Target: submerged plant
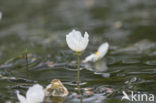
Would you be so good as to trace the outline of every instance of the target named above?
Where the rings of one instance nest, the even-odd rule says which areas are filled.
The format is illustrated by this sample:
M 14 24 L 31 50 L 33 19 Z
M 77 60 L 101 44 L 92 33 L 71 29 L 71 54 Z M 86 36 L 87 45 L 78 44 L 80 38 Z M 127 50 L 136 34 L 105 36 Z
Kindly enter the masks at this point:
M 81 35 L 81 32 L 74 30 L 73 29 L 71 33 L 70 31 L 70 33 L 66 35 L 66 41 L 69 48 L 74 51 L 77 56 L 77 82 L 79 85 L 80 81 L 80 57 L 82 53 L 82 50 L 83 52 L 86 48 L 88 44 L 89 40 L 89 36 L 87 32 L 85 32 L 84 37 Z
M 23 96 L 19 94 L 19 91 L 17 91 L 17 95 L 18 99 L 20 102 L 21 103 L 39 103 L 43 102 L 45 94 L 44 93 L 43 87 L 41 85 L 37 84 L 34 85 L 28 89 L 27 94 L 26 92 L 26 97 Z
M 97 52 L 94 53 L 86 57 L 84 61 L 83 62 L 85 63 L 90 61 L 95 62 L 103 58 L 106 54 L 109 48 L 109 44 L 107 42 L 102 44 L 101 44 L 97 51 Z

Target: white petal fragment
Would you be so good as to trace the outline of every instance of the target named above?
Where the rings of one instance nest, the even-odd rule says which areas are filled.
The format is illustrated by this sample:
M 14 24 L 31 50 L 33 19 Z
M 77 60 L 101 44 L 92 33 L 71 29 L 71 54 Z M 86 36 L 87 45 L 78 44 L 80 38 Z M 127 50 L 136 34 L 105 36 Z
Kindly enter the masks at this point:
M 106 41 L 106 43 L 101 44 L 96 53 L 90 55 L 86 57 L 84 61 L 82 62 L 86 63 L 90 61 L 95 62 L 100 59 L 101 59 L 105 56 L 108 51 L 109 47 L 109 45 Z

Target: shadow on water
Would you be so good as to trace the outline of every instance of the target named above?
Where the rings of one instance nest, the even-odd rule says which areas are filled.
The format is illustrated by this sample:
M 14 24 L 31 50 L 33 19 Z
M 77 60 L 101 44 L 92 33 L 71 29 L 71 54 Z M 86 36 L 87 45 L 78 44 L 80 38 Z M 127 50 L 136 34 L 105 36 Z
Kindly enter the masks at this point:
M 140 91 L 144 93 L 151 93 L 156 94 L 156 74 L 156 68 L 155 70 L 156 62 L 156 44 L 155 40 L 156 28 L 155 22 L 156 17 L 155 13 L 156 9 L 156 2 L 152 0 L 108 0 L 83 0 L 75 1 L 71 0 L 67 1 L 61 0 L 53 1 L 55 0 L 19 0 L 15 1 L 5 0 L 0 0 L 0 11 L 4 14 L 0 22 L 0 97 L 0 103 L 4 103 L 7 101 L 17 102 L 17 98 L 15 94 L 15 90 L 20 90 L 23 95 L 32 84 L 39 83 L 45 87 L 52 79 L 56 78 L 60 79 L 69 90 L 70 94 L 65 100 L 65 103 L 79 103 L 82 96 L 83 98 L 83 103 L 115 103 L 121 103 L 122 91 Z M 88 47 L 80 59 L 83 59 L 96 50 L 101 43 L 108 41 L 111 45 L 108 53 L 104 59 L 102 59 L 100 63 L 95 63 L 81 64 L 81 74 L 80 79 L 82 80 L 81 89 L 81 97 L 76 90 L 74 84 L 77 71 L 77 67 L 75 57 L 71 55 L 72 53 L 68 48 L 66 44 L 65 37 L 66 34 L 74 28 L 83 32 L 87 31 L 90 36 L 90 42 Z M 25 48 L 28 48 L 28 54 L 23 55 Z M 25 72 L 29 67 L 29 78 L 27 78 L 28 74 Z

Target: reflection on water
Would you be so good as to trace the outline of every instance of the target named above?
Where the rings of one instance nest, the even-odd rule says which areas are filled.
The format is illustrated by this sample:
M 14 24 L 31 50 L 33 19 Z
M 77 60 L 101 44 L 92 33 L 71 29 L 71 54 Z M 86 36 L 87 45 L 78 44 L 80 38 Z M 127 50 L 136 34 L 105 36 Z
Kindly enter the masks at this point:
M 0 10 L 0 21 L 2 18 L 2 12 Z
M 24 95 L 27 89 L 27 88 L 36 83 L 42 84 L 45 87 L 52 79 L 56 78 L 60 79 L 69 90 L 70 94 L 64 101 L 66 103 L 80 103 L 80 97 L 74 88 L 73 81 L 75 81 L 76 73 L 76 63 L 74 62 L 75 58 L 67 47 L 65 40 L 65 35 L 74 28 L 83 32 L 87 31 L 90 36 L 90 42 L 88 47 L 82 56 L 82 60 L 93 51 L 96 50 L 100 43 L 107 41 L 110 43 L 110 50 L 107 56 L 99 62 L 87 64 L 81 64 L 81 75 L 80 77 L 83 82 L 81 86 L 83 97 L 83 103 L 114 103 L 114 101 L 121 103 L 122 90 L 126 90 L 141 91 L 156 94 L 156 74 L 155 63 L 156 51 L 156 46 L 155 37 L 156 29 L 155 21 L 156 1 L 152 0 L 85 0 L 80 0 L 76 1 L 70 0 L 69 1 L 61 0 L 53 1 L 55 0 L 17 0 L 16 2 L 12 0 L 0 0 L 0 10 L 3 14 L 3 17 L 0 21 L 0 96 L 0 103 L 4 103 L 7 101 L 16 102 L 17 98 L 15 94 L 15 90 L 20 90 Z M 27 63 L 24 55 L 23 54 L 26 47 L 29 51 L 28 55 L 29 71 L 29 77 L 28 79 L 25 72 Z M 116 91 L 111 96 L 105 95 L 107 90 L 108 93 L 112 90 Z M 134 80 L 133 82 L 129 84 L 130 80 Z M 87 88 L 87 91 L 82 89 Z
M 97 61 L 95 64 L 96 73 L 97 72 L 103 72 L 107 71 L 108 67 L 107 66 L 106 61 Z

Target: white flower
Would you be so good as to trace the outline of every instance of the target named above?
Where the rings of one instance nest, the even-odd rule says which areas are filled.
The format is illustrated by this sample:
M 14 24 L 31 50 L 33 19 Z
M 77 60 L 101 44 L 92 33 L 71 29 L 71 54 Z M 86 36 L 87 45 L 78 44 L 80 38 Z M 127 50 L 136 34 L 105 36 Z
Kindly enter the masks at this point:
M 104 57 L 106 54 L 108 50 L 109 46 L 110 45 L 106 42 L 107 43 L 103 43 L 102 46 L 101 44 L 96 53 L 92 54 L 85 58 L 85 60 L 83 62 L 85 63 L 91 61 L 95 62 L 100 59 Z
M 39 103 L 43 102 L 45 94 L 44 93 L 43 87 L 41 85 L 37 84 L 34 85 L 28 89 L 27 94 L 26 92 L 26 97 L 23 96 L 19 94 L 19 91 L 17 91 L 17 95 L 18 99 L 20 102 L 21 103 Z
M 70 31 L 70 33 L 66 35 L 66 41 L 68 45 L 69 48 L 76 52 L 80 52 L 85 50 L 88 44 L 89 40 L 89 36 L 87 32 L 85 32 L 84 37 L 81 35 L 81 32 L 74 30 L 73 29 L 71 33 Z

